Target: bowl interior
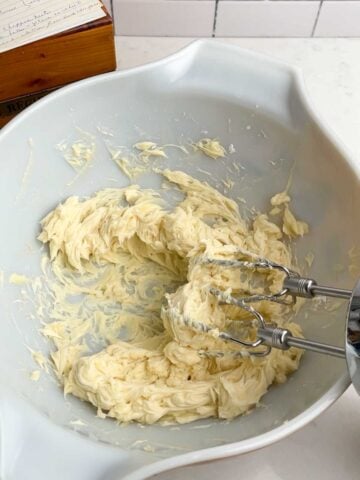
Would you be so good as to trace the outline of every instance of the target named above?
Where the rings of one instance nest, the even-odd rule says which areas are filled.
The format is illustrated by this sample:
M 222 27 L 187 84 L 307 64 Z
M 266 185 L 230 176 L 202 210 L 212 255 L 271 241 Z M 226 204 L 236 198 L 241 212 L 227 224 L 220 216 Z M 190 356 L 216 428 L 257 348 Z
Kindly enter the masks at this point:
M 236 183 L 227 196 L 246 198 L 248 206 L 267 212 L 270 197 L 285 188 L 291 174 L 292 208 L 296 215 L 310 224 L 310 234 L 295 244 L 300 265 L 310 251 L 316 256 L 309 273 L 319 281 L 337 286 L 350 287 L 354 281 L 348 271 L 349 261 L 348 252 L 359 237 L 360 224 L 352 221 L 360 208 L 359 182 L 351 168 L 307 113 L 292 83 L 280 109 L 287 110 L 292 120 L 288 124 L 273 110 L 270 115 L 265 102 L 244 102 L 241 97 L 206 90 L 206 79 L 202 79 L 204 88 L 182 76 L 164 78 L 164 88 L 152 80 L 154 73 L 151 69 L 140 74 L 110 75 L 88 82 L 47 98 L 4 131 L 0 138 L 0 198 L 2 225 L 0 263 L 5 279 L 0 295 L 0 309 L 2 321 L 0 340 L 0 381 L 11 388 L 54 422 L 127 449 L 146 438 L 160 456 L 176 455 L 187 451 L 245 440 L 269 431 L 293 419 L 319 400 L 345 373 L 345 363 L 340 360 L 308 353 L 303 358 L 300 368 L 284 385 L 272 387 L 254 412 L 230 422 L 207 420 L 188 425 L 172 427 L 129 425 L 121 428 L 114 421 L 97 419 L 93 408 L 71 396 L 64 399 L 62 391 L 51 376 L 43 375 L 37 384 L 29 380 L 29 372 L 36 367 L 27 347 L 49 353 L 49 346 L 39 333 L 39 322 L 30 316 L 32 305 L 16 301 L 24 286 L 9 284 L 7 280 L 12 272 L 35 276 L 40 273 L 41 245 L 36 241 L 40 218 L 69 195 L 88 195 L 103 187 L 124 186 L 131 183 L 110 158 L 106 144 L 131 146 L 139 140 L 150 140 L 162 144 L 184 144 L 205 137 L 218 138 L 226 148 L 232 143 L 236 151 L 223 162 L 192 153 L 185 159 L 181 151 L 173 149 L 167 162 L 169 168 L 180 169 L 225 191 L 221 181 L 229 178 Z M 345 305 L 332 302 L 320 305 L 308 302 L 297 316 L 307 337 L 338 345 L 343 345 Z M 95 136 L 96 152 L 93 166 L 74 180 L 75 173 L 55 147 L 61 141 L 73 142 L 83 135 L 78 128 Z M 157 174 L 144 174 L 135 181 L 142 186 L 158 188 L 161 181 Z M 70 426 L 70 421 L 81 419 L 85 425 Z M 239 203 L 244 215 L 249 215 L 246 206 Z

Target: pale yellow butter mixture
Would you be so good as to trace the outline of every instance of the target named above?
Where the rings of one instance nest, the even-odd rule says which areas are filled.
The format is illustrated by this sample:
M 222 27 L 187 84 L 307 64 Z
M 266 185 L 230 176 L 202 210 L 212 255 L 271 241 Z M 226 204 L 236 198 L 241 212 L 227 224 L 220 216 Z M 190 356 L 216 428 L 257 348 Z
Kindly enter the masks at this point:
M 48 244 L 53 278 L 50 286 L 52 302 L 51 320 L 43 326 L 43 333 L 53 341 L 55 348 L 52 358 L 55 370 L 65 391 L 91 403 L 98 408 L 98 414 L 115 418 L 120 421 L 183 423 L 207 417 L 230 419 L 254 407 L 272 384 L 285 382 L 287 377 L 298 368 L 301 351 L 293 349 L 286 351 L 274 350 L 266 357 L 235 356 L 232 352 L 240 350 L 235 344 L 225 343 L 214 334 L 205 334 L 173 321 L 169 311 L 213 327 L 213 332 L 224 330 L 237 321 L 239 333 L 248 339 L 255 336 L 253 318 L 237 307 L 222 305 L 208 289 L 215 287 L 236 295 L 267 291 L 276 292 L 281 289 L 282 275 L 275 271 L 266 271 L 261 274 L 200 263 L 198 258 L 241 258 L 247 251 L 291 267 L 293 262 L 287 242 L 288 237 L 306 233 L 306 225 L 296 221 L 288 208 L 289 198 L 278 198 L 273 202 L 285 216 L 284 225 L 279 227 L 262 213 L 249 223 L 241 218 L 237 204 L 214 189 L 182 172 L 165 170 L 163 174 L 181 198 L 171 204 L 155 192 L 134 186 L 122 189 L 106 189 L 87 199 L 71 197 L 52 211 L 42 222 L 41 241 Z M 300 327 L 291 321 L 294 307 L 260 301 L 256 306 L 266 319 L 284 325 L 297 335 L 301 335 Z M 223 358 L 215 356 L 217 351 L 225 351 Z

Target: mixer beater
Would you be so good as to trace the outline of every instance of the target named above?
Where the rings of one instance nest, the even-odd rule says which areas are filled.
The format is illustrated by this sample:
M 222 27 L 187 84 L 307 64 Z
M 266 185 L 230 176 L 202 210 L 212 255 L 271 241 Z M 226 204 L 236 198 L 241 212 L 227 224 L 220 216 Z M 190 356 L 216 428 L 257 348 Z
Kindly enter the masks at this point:
M 360 395 L 360 278 L 352 290 L 343 289 L 320 285 L 313 279 L 302 277 L 296 272 L 285 266 L 264 258 L 251 254 L 251 260 L 234 260 L 199 257 L 196 263 L 201 264 L 215 265 L 226 268 L 232 268 L 262 271 L 267 270 L 277 270 L 285 274 L 281 290 L 274 294 L 259 294 L 237 297 L 213 287 L 208 288 L 211 293 L 223 304 L 233 305 L 247 311 L 252 316 L 257 327 L 257 336 L 253 341 L 240 338 L 229 332 L 225 331 L 216 332 L 217 337 L 227 342 L 233 342 L 245 348 L 233 354 L 241 356 L 264 356 L 269 354 L 272 348 L 286 350 L 293 347 L 346 359 L 350 376 L 356 390 Z M 340 298 L 349 301 L 346 319 L 345 336 L 345 347 L 343 348 L 293 336 L 288 329 L 280 327 L 275 324 L 266 322 L 262 314 L 251 305 L 260 301 L 266 301 L 289 304 L 296 301 L 297 297 L 312 299 L 320 296 Z M 177 309 L 170 306 L 166 311 L 172 322 L 190 327 L 196 331 L 207 333 L 214 333 L 214 328 L 179 313 Z M 215 356 L 223 356 L 224 352 L 215 352 Z M 206 355 L 206 351 L 201 353 Z

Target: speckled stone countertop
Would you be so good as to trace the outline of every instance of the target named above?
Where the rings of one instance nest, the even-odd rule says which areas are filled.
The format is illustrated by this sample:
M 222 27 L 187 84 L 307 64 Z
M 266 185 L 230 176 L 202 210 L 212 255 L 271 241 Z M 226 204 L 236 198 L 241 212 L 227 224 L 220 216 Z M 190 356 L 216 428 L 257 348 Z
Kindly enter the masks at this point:
M 221 479 L 272 480 L 302 480 L 306 479 L 329 480 L 358 480 L 360 473 L 360 400 L 351 386 L 344 395 L 326 412 L 300 431 L 274 445 L 253 453 L 179 469 L 156 476 L 157 480 L 182 480 L 186 478 L 195 478 L 199 480 Z M 302 70 L 310 97 L 321 116 L 344 143 L 360 158 L 360 39 L 314 39 L 238 38 L 236 39 L 216 40 L 237 45 L 247 49 L 267 54 L 298 67 Z M 116 44 L 119 69 L 129 68 L 156 60 L 175 52 L 194 40 L 189 38 L 133 37 L 116 37 Z

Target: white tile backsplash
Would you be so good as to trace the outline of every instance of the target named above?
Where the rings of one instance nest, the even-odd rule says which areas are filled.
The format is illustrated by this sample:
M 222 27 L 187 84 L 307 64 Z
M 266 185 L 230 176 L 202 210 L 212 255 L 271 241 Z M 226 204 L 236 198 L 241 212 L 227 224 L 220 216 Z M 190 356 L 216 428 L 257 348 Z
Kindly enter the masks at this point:
M 198 0 L 103 0 L 109 11 L 113 10 L 115 30 L 117 35 L 140 36 L 209 37 L 213 35 L 220 37 L 304 37 L 349 36 L 360 37 L 360 0 Z M 217 16 L 215 23 L 214 19 L 216 10 Z
M 212 37 L 213 29 L 215 10 L 215 0 L 113 0 L 113 11 L 115 26 L 115 31 L 117 35 L 151 36 L 181 36 Z
M 251 37 L 256 36 L 303 37 L 307 37 L 311 36 L 320 4 L 320 1 L 312 0 L 274 0 L 270 1 L 260 0 L 220 0 L 218 4 L 216 27 L 215 35 L 219 37 Z
M 360 37 L 360 0 L 354 0 L 350 1 L 344 0 L 327 0 L 323 2 L 319 17 L 315 31 L 314 36 L 319 37 Z

